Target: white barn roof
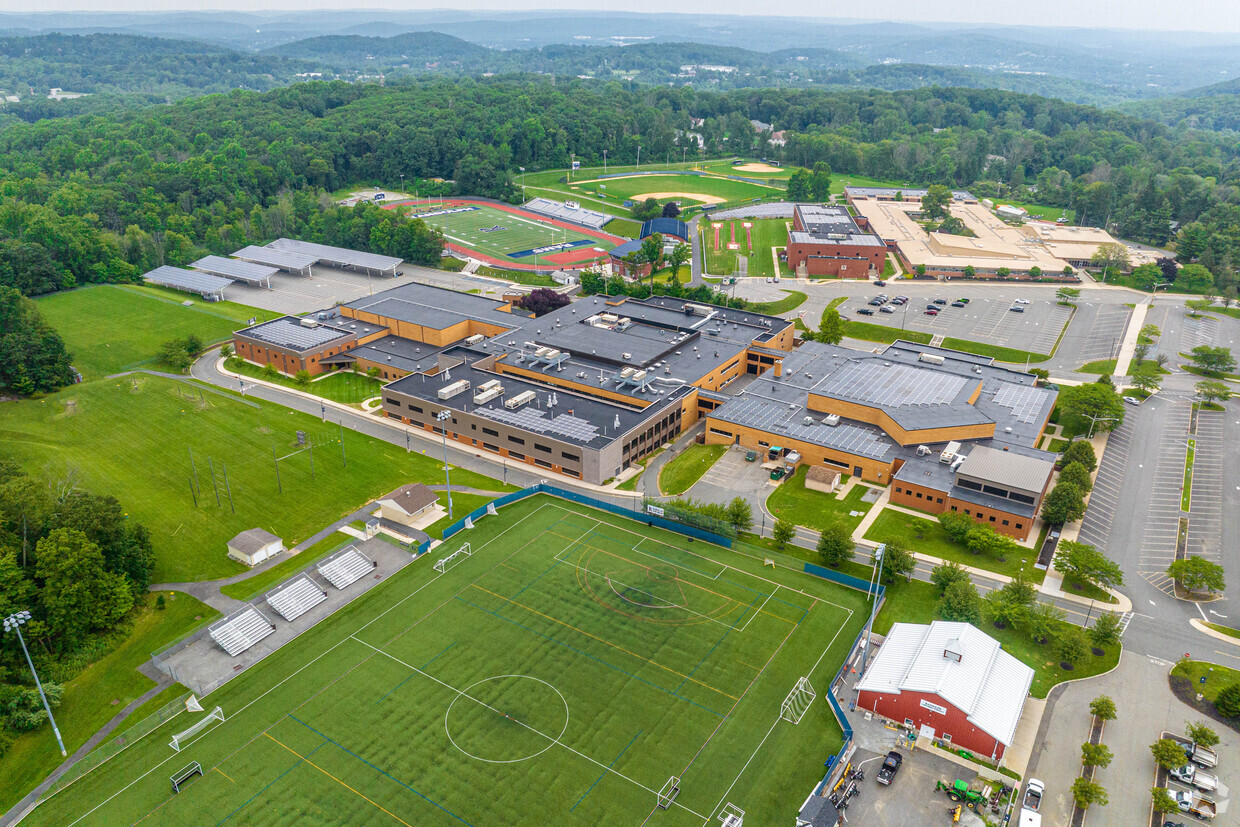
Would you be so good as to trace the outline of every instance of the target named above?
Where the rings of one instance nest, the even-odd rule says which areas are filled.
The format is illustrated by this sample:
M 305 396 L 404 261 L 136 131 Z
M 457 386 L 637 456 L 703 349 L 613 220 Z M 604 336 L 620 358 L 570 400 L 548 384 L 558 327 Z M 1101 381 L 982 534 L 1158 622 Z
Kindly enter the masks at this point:
M 904 691 L 936 694 L 967 715 L 968 720 L 1006 746 L 1012 743 L 1034 675 L 1033 670 L 1000 648 L 998 641 L 968 623 L 936 621 L 929 625 L 895 623 L 856 689 L 884 694 L 899 694 Z M 945 656 L 950 649 L 952 657 Z

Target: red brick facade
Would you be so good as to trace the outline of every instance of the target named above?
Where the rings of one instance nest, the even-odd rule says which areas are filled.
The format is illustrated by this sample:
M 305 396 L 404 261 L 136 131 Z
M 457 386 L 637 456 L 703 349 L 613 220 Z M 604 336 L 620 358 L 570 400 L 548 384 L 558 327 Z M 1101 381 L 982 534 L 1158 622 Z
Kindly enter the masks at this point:
M 1020 541 L 1027 540 L 1033 528 L 1034 518 L 1000 510 L 992 507 L 978 505 L 954 498 L 943 492 L 895 480 L 890 487 L 890 503 L 937 514 L 949 511 L 955 511 L 972 517 L 980 524 L 987 525 L 996 531 Z
M 787 244 L 787 260 L 789 269 L 798 274 L 803 264 L 807 275 L 863 279 L 868 278 L 870 268 L 882 273 L 887 250 L 882 246 L 854 245 L 836 243 L 825 239 L 811 243 Z

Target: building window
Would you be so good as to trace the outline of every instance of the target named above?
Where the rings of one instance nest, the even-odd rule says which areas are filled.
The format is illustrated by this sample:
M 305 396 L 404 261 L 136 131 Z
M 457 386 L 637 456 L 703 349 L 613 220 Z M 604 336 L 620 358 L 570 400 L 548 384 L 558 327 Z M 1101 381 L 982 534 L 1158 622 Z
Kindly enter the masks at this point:
M 951 507 L 951 511 L 955 512 L 958 510 L 957 507 L 958 506 L 952 505 Z
M 1002 521 L 1002 525 L 1004 526 L 1008 526 L 1009 524 L 1009 520 L 1006 520 L 1006 519 Z
M 562 451 L 561 454 L 562 458 L 572 461 L 576 462 L 580 461 L 580 456 L 568 452 Z
M 550 453 L 552 448 L 540 444 L 535 442 L 534 445 L 535 450 Z
M 994 522 L 996 522 L 996 516 L 992 515 L 989 517 L 989 521 L 993 523 Z
M 581 479 L 581 474 L 575 470 L 567 469 L 562 469 L 563 473 L 569 476 Z
M 943 498 L 939 497 L 940 498 L 936 498 L 936 504 L 942 504 L 943 502 Z
M 514 444 L 524 445 L 525 443 L 524 439 L 511 435 L 510 434 L 507 438 L 509 442 L 516 443 Z
M 519 460 L 524 460 L 526 455 L 513 451 L 509 450 L 507 455 L 511 458 Z
M 389 398 L 385 398 L 384 400 L 386 404 L 392 405 L 398 407 L 399 407 L 399 401 L 395 399 Z
M 546 468 L 552 468 L 552 464 L 548 462 L 539 458 L 535 458 L 535 465 Z
M 1021 523 L 1016 523 L 1015 527 L 1018 529 L 1023 529 L 1023 524 Z
M 916 498 L 920 499 L 923 498 L 923 494 L 920 492 L 916 492 Z
M 482 444 L 485 449 L 490 450 L 495 452 L 499 452 L 499 446 L 489 443 L 484 441 Z
M 970 510 L 966 508 L 963 512 L 966 515 L 970 515 Z
M 895 490 L 895 493 L 902 493 L 902 492 L 901 488 L 897 486 L 894 490 Z
M 484 426 L 482 430 L 484 434 L 489 436 L 498 437 L 499 435 L 497 431 Z

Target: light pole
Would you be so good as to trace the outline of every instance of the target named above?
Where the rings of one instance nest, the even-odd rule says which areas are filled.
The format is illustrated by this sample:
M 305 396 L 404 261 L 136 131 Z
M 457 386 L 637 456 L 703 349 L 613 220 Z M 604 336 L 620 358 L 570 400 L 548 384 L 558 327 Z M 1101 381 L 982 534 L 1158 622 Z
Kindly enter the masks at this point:
M 404 189 L 404 184 L 405 174 L 401 173 L 400 175 L 401 183 L 401 195 L 406 196 L 407 194 Z
M 607 173 L 607 158 L 608 152 L 607 150 L 603 150 L 604 177 L 606 177 Z
M 865 643 L 862 655 L 862 663 L 859 675 L 864 677 L 868 656 L 868 652 L 871 647 L 871 641 L 872 625 L 878 609 L 878 600 L 882 570 L 885 556 L 886 544 L 879 544 L 876 548 L 874 554 L 876 562 L 873 578 L 873 602 L 870 616 L 867 622 L 865 630 Z M 867 597 L 871 591 L 867 586 Z
M 43 703 L 63 757 L 67 757 L 67 753 L 60 733 L 53 716 L 41 683 L 20 632 L 20 626 L 31 619 L 30 611 L 21 610 L 5 618 L 3 622 L 4 632 L 15 631 L 17 634 Z
M 1118 421 L 1119 417 L 1111 417 L 1091 416 L 1087 414 L 1083 414 L 1084 417 L 1091 419 L 1091 427 L 1086 438 L 1091 440 L 1094 428 L 1099 421 Z
M 450 473 L 448 459 L 448 454 L 446 440 L 446 422 L 451 419 L 451 412 L 445 409 L 436 414 L 436 418 L 441 424 L 441 433 L 443 441 L 445 465 L 444 469 L 447 488 L 448 502 L 448 516 L 451 521 L 453 514 L 453 510 L 450 480 Z
M 525 169 L 522 165 L 519 169 L 521 173 L 521 180 L 522 194 L 523 202 L 525 199 L 525 186 L 524 182 L 525 176 Z M 571 169 L 569 175 L 569 179 L 571 182 Z
M 639 170 L 640 166 L 640 159 L 641 145 L 638 146 L 637 159 L 637 163 L 636 165 Z

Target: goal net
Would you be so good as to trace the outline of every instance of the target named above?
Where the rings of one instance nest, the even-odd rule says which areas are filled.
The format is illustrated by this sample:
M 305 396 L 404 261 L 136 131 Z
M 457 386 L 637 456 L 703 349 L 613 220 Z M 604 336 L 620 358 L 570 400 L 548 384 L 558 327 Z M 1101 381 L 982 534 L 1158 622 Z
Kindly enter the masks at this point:
M 465 558 L 472 555 L 471 544 L 467 542 L 460 548 L 445 557 L 441 558 L 434 563 L 433 568 L 437 571 L 442 573 Z
M 816 693 L 807 677 L 801 677 L 795 686 L 782 703 L 780 715 L 782 719 L 797 725 L 816 697 Z
M 729 801 L 720 812 L 719 819 L 723 827 L 743 827 L 744 811 Z
M 225 718 L 221 707 L 217 706 L 191 727 L 173 736 L 169 744 L 177 753 L 184 746 L 196 735 L 202 731 L 214 721 L 224 721 Z
M 660 809 L 666 810 L 672 805 L 680 790 L 680 779 L 672 775 L 658 794 L 657 804 Z

